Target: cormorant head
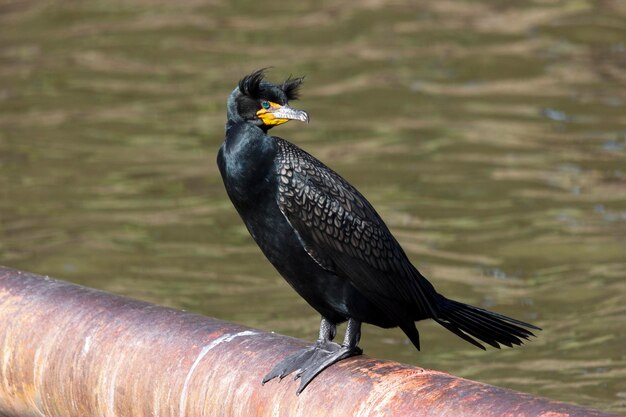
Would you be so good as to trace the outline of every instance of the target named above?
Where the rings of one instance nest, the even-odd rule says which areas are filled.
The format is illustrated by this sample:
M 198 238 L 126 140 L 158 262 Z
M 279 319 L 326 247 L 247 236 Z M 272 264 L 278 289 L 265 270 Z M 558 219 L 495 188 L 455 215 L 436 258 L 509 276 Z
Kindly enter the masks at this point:
M 228 102 L 228 120 L 227 129 L 229 124 L 243 121 L 251 123 L 266 131 L 273 127 L 287 122 L 291 120 L 299 120 L 308 123 L 309 119 L 307 112 L 289 107 L 287 102 L 298 99 L 298 90 L 304 79 L 290 77 L 280 85 L 276 85 L 264 80 L 264 69 L 260 69 L 242 78 L 229 97 Z

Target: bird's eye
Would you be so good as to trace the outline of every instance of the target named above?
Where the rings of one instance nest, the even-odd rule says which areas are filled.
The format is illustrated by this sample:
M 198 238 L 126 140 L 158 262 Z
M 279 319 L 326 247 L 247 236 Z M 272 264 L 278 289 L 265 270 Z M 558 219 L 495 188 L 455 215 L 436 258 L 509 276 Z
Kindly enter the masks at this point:
M 267 110 L 268 109 L 271 107 L 269 102 L 267 101 L 263 101 L 261 104 L 263 108 Z

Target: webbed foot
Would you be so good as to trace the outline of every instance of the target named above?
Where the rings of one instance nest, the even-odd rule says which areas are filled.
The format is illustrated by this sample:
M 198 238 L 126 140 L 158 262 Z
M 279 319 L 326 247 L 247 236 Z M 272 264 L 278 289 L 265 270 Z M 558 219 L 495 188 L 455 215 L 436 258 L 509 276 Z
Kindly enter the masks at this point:
M 358 347 L 341 346 L 336 351 L 328 351 L 321 349 L 314 350 L 313 354 L 305 365 L 300 368 L 294 379 L 300 378 L 301 382 L 296 394 L 300 394 L 313 379 L 320 373 L 331 365 L 349 357 L 361 355 L 363 350 Z
M 298 351 L 279 362 L 263 379 L 263 384 L 275 378 L 282 379 L 291 373 L 296 372 L 295 379 L 300 378 L 301 382 L 296 394 L 300 394 L 315 377 L 325 369 L 335 363 L 352 356 L 362 355 L 362 350 L 357 345 L 360 338 L 360 331 L 361 323 L 353 319 L 349 319 L 343 344 L 340 345 L 331 341 L 335 335 L 335 325 L 322 318 L 320 330 L 320 338 L 314 345 Z
M 299 351 L 287 357 L 274 366 L 274 368 L 263 378 L 262 383 L 264 384 L 272 379 L 277 378 L 282 379 L 295 371 L 307 369 L 312 361 L 317 361 L 317 358 L 321 356 L 327 355 L 339 350 L 342 347 L 336 343 L 329 341 L 318 340 L 315 344 Z

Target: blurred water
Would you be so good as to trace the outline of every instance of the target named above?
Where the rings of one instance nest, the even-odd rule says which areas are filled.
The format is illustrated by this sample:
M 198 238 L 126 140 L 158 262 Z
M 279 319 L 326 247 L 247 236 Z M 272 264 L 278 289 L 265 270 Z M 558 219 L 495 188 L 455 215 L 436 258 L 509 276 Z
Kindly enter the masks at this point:
M 401 332 L 365 326 L 362 344 L 366 353 L 445 371 L 477 380 L 616 412 L 626 413 L 626 4 L 622 0 L 440 1 L 262 3 L 246 1 L 176 2 L 145 0 L 133 3 L 94 0 L 85 2 L 0 1 L 0 263 L 309 340 L 316 338 L 318 317 L 284 282 L 261 255 L 226 197 L 214 160 L 223 136 L 226 97 L 242 75 L 258 67 L 273 66 L 270 76 L 278 81 L 290 74 L 308 76 L 299 106 L 312 114 L 311 125 L 292 123 L 273 131 L 310 151 L 357 185 L 376 207 L 418 267 L 445 295 L 538 324 L 546 330 L 524 348 L 481 352 L 432 323 L 421 323 L 423 352 L 415 352 Z

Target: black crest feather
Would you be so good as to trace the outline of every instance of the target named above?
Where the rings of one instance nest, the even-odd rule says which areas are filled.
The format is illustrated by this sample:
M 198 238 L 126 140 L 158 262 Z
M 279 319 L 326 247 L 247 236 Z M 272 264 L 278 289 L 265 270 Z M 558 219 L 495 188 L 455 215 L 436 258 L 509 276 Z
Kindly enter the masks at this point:
M 244 94 L 251 97 L 256 99 L 260 98 L 261 91 L 261 87 L 260 85 L 264 78 L 265 72 L 267 68 L 263 68 L 258 70 L 257 70 L 241 79 L 239 82 L 239 90 Z
M 293 78 L 291 75 L 284 82 L 281 87 L 288 99 L 289 100 L 297 100 L 299 96 L 299 89 L 304 80 L 304 77 Z

